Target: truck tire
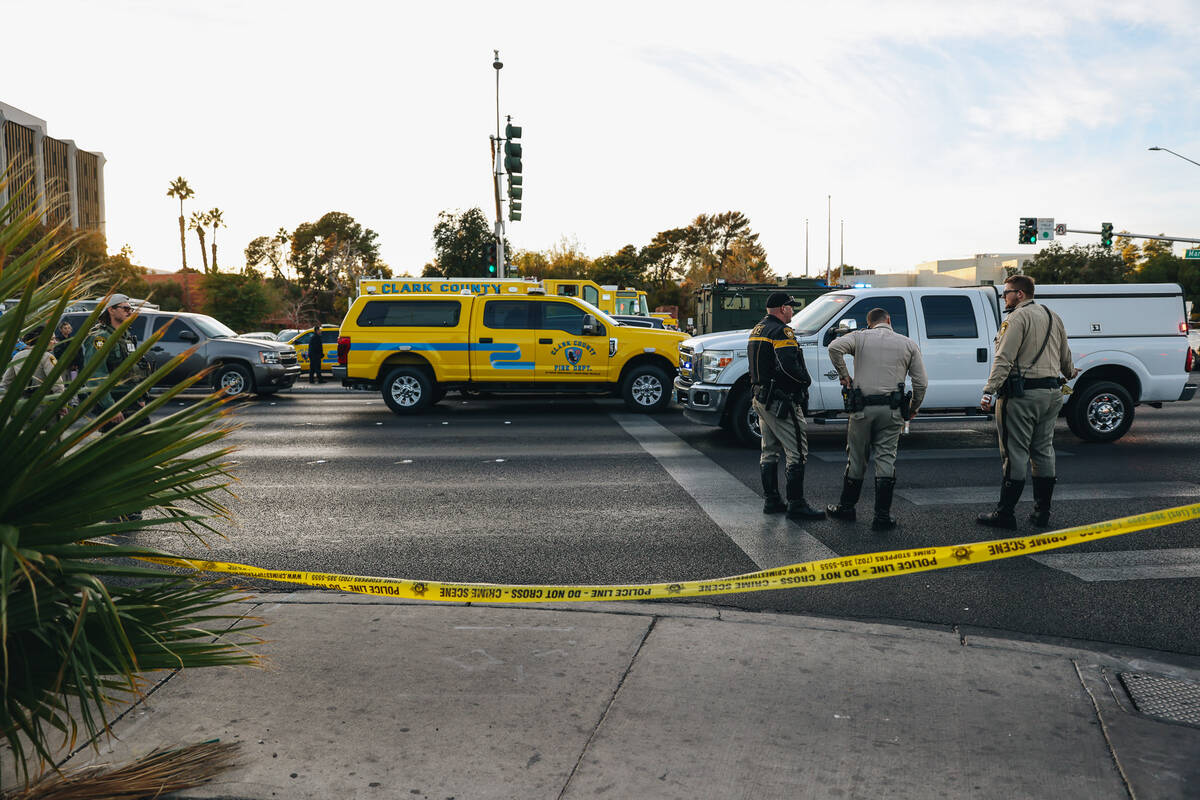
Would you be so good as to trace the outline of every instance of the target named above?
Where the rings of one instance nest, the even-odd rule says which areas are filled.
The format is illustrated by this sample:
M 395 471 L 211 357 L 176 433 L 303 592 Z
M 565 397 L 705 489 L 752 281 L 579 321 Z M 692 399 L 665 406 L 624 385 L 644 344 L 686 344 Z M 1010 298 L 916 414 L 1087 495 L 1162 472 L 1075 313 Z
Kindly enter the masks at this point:
M 1120 384 L 1108 381 L 1097 381 L 1076 389 L 1073 393 L 1066 409 L 1067 425 L 1074 434 L 1085 441 L 1108 442 L 1121 438 L 1128 430 L 1134 418 L 1134 402 L 1128 390 Z
M 633 411 L 647 413 L 663 411 L 670 404 L 672 388 L 664 369 L 652 364 L 643 364 L 633 367 L 626 375 L 622 384 L 622 396 L 628 408 Z
M 253 378 L 249 370 L 240 364 L 230 363 L 221 366 L 214 376 L 213 382 L 216 389 L 224 389 L 227 396 L 232 397 L 239 397 L 244 396 L 255 391 Z
M 393 412 L 398 415 L 414 414 L 423 412 L 433 403 L 434 391 L 434 383 L 426 371 L 417 367 L 402 366 L 389 371 L 382 382 L 381 388 L 384 401 Z
M 732 431 L 740 442 L 749 447 L 761 448 L 761 433 L 757 414 L 754 410 L 751 401 L 751 393 L 748 388 L 744 387 L 735 394 L 729 410 L 729 418 Z

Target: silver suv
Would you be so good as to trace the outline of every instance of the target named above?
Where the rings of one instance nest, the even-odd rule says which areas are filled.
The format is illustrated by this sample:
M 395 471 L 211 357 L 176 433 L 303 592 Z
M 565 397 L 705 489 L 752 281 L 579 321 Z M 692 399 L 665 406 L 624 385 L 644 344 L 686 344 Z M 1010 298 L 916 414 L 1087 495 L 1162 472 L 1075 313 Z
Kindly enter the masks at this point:
M 249 394 L 269 395 L 293 385 L 301 372 L 295 350 L 286 344 L 238 336 L 234 331 L 212 317 L 196 313 L 151 311 L 141 311 L 132 324 L 131 331 L 140 342 L 161 328 L 168 327 L 163 337 L 148 351 L 152 369 L 156 369 L 178 354 L 195 347 L 195 351 L 164 379 L 161 385 L 173 385 L 209 367 L 213 368 L 210 379 L 213 388 L 224 387 L 230 396 Z M 78 328 L 86 322 L 88 313 L 66 313 L 62 319 L 71 323 L 76 335 L 84 333 Z

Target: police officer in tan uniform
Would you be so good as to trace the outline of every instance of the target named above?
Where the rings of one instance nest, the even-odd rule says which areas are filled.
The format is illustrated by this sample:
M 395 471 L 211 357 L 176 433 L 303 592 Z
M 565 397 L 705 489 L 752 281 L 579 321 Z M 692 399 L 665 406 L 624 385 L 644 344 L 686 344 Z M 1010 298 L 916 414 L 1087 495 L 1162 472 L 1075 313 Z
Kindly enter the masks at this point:
M 905 421 L 915 415 L 926 392 L 928 381 L 920 352 L 915 341 L 892 330 L 890 316 L 884 309 L 875 308 L 865 317 L 869 328 L 841 336 L 829 345 L 828 352 L 842 384 L 854 399 L 847 430 L 847 464 L 839 504 L 827 506 L 829 517 L 853 521 L 856 517 L 855 506 L 860 496 L 868 460 L 873 454 L 875 463 L 875 505 L 872 529 L 878 531 L 893 529 L 897 522 L 890 515 L 895 483 L 895 463 L 899 437 Z M 912 388 L 911 402 L 905 403 L 903 388 L 906 378 L 911 378 Z M 854 377 L 850 376 L 845 363 L 846 355 L 854 356 Z
M 1027 471 L 1032 464 L 1034 505 L 1029 521 L 1039 527 L 1048 527 L 1051 500 L 1056 479 L 1055 456 L 1053 445 L 1054 426 L 1063 401 L 1061 386 L 1077 375 L 1062 319 L 1047 308 L 1034 301 L 1035 287 L 1032 277 L 1017 275 L 1006 279 L 1003 295 L 1008 316 L 997 334 L 993 364 L 979 408 L 988 413 L 994 408 L 1003 475 L 1000 499 L 995 511 L 978 515 L 977 521 L 986 526 L 1010 529 L 1016 529 L 1015 507 L 1023 490 Z
M 793 330 L 787 324 L 793 316 L 793 299 L 786 292 L 774 292 L 767 299 L 767 315 L 751 332 L 748 345 L 749 370 L 753 393 L 752 405 L 758 415 L 761 433 L 760 473 L 764 492 L 764 513 L 778 513 L 786 510 L 788 519 L 799 520 L 824 519 L 825 513 L 812 507 L 804 499 L 804 477 L 807 454 L 806 432 L 803 414 L 811 381 Z M 786 506 L 781 499 L 778 481 L 778 462 L 781 454 L 786 457 Z

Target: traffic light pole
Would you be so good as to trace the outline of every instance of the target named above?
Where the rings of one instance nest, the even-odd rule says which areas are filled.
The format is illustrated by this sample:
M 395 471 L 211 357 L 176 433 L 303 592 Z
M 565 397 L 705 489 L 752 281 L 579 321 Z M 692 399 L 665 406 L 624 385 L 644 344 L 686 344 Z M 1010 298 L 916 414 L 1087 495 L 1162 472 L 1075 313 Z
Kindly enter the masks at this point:
M 496 77 L 496 133 L 492 143 L 493 174 L 496 217 L 494 233 L 496 242 L 497 264 L 497 275 L 500 279 L 505 277 L 506 255 L 504 249 L 504 227 L 501 196 L 501 179 L 503 163 L 501 152 L 502 144 L 500 134 L 500 107 L 499 92 L 500 74 L 503 64 L 500 60 L 498 50 L 494 50 L 494 60 L 493 65 Z
M 1200 239 L 1182 237 L 1118 232 L 1114 235 L 1119 238 L 1138 239 L 1147 239 L 1165 241 L 1195 243 L 1200 243 Z M 1073 229 L 1067 228 L 1064 232 L 1071 233 L 1101 235 L 1101 231 Z

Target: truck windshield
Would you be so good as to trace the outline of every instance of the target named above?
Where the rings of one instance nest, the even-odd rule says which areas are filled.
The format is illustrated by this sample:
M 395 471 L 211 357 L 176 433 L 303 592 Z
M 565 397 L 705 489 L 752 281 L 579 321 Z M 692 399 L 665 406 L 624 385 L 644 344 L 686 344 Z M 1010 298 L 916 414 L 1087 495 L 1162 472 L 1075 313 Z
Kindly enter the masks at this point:
M 189 319 L 198 328 L 209 338 L 232 338 L 237 336 L 236 332 L 226 326 L 220 322 L 211 317 L 203 315 L 195 315 Z
M 815 334 L 853 299 L 853 295 L 837 294 L 826 294 L 812 302 L 794 316 L 789 325 L 797 335 L 810 335 Z

